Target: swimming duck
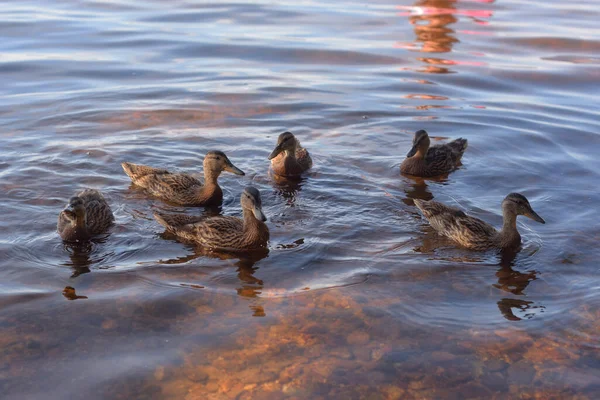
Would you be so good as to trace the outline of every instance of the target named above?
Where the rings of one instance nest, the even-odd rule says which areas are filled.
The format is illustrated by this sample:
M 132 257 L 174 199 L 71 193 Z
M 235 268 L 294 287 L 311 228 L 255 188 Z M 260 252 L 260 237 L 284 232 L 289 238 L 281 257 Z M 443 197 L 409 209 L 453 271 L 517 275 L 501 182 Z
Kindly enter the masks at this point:
M 108 204 L 100 192 L 94 189 L 85 189 L 75 196 L 70 198 L 68 206 L 60 213 L 58 219 L 57 230 L 62 239 L 69 242 L 77 242 L 89 240 L 92 236 L 104 233 L 114 221 L 114 216 Z
M 155 212 L 153 217 L 168 230 L 184 240 L 196 243 L 206 248 L 233 251 L 253 250 L 265 248 L 269 239 L 269 230 L 265 223 L 266 218 L 262 210 L 261 198 L 258 190 L 253 187 L 246 187 L 241 196 L 241 204 L 243 211 L 243 219 L 230 216 L 218 216 L 210 217 L 192 216 L 177 214 L 166 214 Z
M 312 160 L 307 150 L 301 146 L 299 142 L 293 134 L 289 132 L 285 132 L 279 135 L 276 147 L 268 157 L 271 162 L 275 174 L 286 177 L 296 177 L 312 167 Z
M 204 172 L 204 184 L 199 180 L 189 175 L 181 173 L 172 173 L 164 169 L 159 169 L 143 165 L 138 165 L 125 162 L 121 164 L 125 172 L 131 179 L 133 183 L 144 188 L 152 195 L 175 204 L 186 206 L 217 206 L 221 205 L 223 197 L 222 191 L 218 184 L 217 179 L 223 170 L 234 174 L 243 176 L 245 173 L 233 165 L 226 155 L 220 151 L 211 151 L 206 154 L 203 162 Z
M 439 202 L 414 199 L 415 204 L 427 219 L 432 227 L 440 234 L 450 238 L 466 248 L 477 250 L 483 250 L 491 248 L 508 249 L 518 248 L 521 242 L 521 237 L 517 229 L 516 220 L 518 215 L 523 215 L 543 224 L 546 223 L 532 208 L 525 196 L 518 193 L 511 193 L 502 201 L 503 221 L 502 229 L 498 231 L 491 225 L 477 218 L 469 216 L 459 209 L 451 207 Z
M 460 138 L 445 144 L 437 145 L 430 147 L 430 139 L 426 130 L 420 130 L 415 133 L 411 150 L 408 152 L 407 157 L 402 163 L 400 168 L 402 173 L 423 177 L 431 177 L 448 173 L 455 169 L 468 145 L 466 139 Z

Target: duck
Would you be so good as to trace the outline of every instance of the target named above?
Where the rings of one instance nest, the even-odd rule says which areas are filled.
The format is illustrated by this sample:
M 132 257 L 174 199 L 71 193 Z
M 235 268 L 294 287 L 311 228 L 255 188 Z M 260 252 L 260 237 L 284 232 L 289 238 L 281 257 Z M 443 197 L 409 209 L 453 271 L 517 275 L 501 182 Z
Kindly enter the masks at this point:
M 265 249 L 269 240 L 269 229 L 265 223 L 267 219 L 262 210 L 262 205 L 260 193 L 255 187 L 250 186 L 243 190 L 240 201 L 243 212 L 243 219 L 231 216 L 194 216 L 179 214 L 169 214 L 154 212 L 154 218 L 170 232 L 187 242 L 195 243 L 206 249 L 232 251 L 244 251 Z
M 414 134 L 413 145 L 400 167 L 401 172 L 405 174 L 422 177 L 431 177 L 445 174 L 454 170 L 458 165 L 468 145 L 467 139 L 459 138 L 447 143 L 430 147 L 430 139 L 428 133 L 424 130 L 419 130 Z
M 306 149 L 301 146 L 297 138 L 290 132 L 287 131 L 279 135 L 275 149 L 271 153 L 268 158 L 271 162 L 272 167 L 275 174 L 284 177 L 298 177 L 303 173 L 312 167 L 313 163 L 309 153 Z
M 236 175 L 245 176 L 244 172 L 235 166 L 222 151 L 211 151 L 206 154 L 203 162 L 204 172 L 204 183 L 188 174 L 180 173 L 172 173 L 165 169 L 161 169 L 125 162 L 121 164 L 125 172 L 131 179 L 133 183 L 143 188 L 151 195 L 174 204 L 184 206 L 221 206 L 223 199 L 223 193 L 217 181 L 220 174 L 224 171 L 230 172 Z
M 69 199 L 67 207 L 59 214 L 57 226 L 57 231 L 62 239 L 67 242 L 82 242 L 91 239 L 93 236 L 105 233 L 114 221 L 114 216 L 110 207 L 100 191 L 93 189 L 85 189 Z
M 509 193 L 502 202 L 503 222 L 502 230 L 498 231 L 491 225 L 480 219 L 467 215 L 461 210 L 433 200 L 427 201 L 414 198 L 414 203 L 431 225 L 438 233 L 451 239 L 466 248 L 473 250 L 484 250 L 492 248 L 505 250 L 518 248 L 521 243 L 521 237 L 517 229 L 516 221 L 518 215 L 523 215 L 545 225 L 545 220 L 534 211 L 526 197 L 518 193 Z

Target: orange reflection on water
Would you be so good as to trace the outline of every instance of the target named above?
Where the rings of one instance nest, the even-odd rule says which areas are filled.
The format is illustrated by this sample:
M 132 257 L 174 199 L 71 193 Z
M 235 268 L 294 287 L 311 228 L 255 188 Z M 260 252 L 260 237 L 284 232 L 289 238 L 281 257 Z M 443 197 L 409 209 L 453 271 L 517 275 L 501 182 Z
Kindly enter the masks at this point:
M 414 6 L 410 7 L 406 7 L 400 6 L 399 8 L 409 10 L 399 14 L 402 16 L 409 16 L 409 21 L 413 26 L 417 39 L 416 41 L 421 44 L 420 52 L 450 52 L 454 43 L 459 41 L 453 35 L 455 31 L 447 26 L 458 21 L 454 15 L 457 10 L 454 7 L 454 1 L 446 0 L 421 0 L 416 2 Z
M 435 95 L 421 94 L 409 94 L 403 97 L 413 99 L 422 99 L 441 100 L 448 100 L 448 97 L 444 96 Z
M 411 43 L 397 43 L 395 47 L 427 53 L 448 53 L 452 51 L 454 44 L 460 42 L 456 35 L 456 31 L 449 26 L 458 22 L 458 17 L 468 17 L 478 25 L 487 25 L 488 21 L 483 20 L 491 17 L 493 13 L 489 10 L 457 8 L 458 1 L 452 0 L 419 0 L 412 6 L 397 6 L 401 11 L 399 15 L 408 17 L 410 23 L 413 27 L 417 39 Z M 453 71 L 438 65 L 461 65 L 482 66 L 486 63 L 478 62 L 425 57 L 417 59 L 429 65 L 425 68 L 418 71 L 425 73 L 448 73 Z M 485 35 L 489 33 L 473 30 L 461 30 L 457 32 L 466 35 Z M 495 0 L 481 0 L 476 3 L 491 3 Z

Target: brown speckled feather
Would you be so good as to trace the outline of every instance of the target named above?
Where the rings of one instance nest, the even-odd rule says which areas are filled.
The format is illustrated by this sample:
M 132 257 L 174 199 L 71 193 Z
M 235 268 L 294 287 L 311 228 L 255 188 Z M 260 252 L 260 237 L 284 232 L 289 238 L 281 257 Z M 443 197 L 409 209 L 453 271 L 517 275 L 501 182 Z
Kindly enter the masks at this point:
M 273 169 L 277 175 L 291 177 L 300 175 L 312 167 L 312 160 L 308 151 L 298 144 L 294 156 L 289 155 L 285 152 L 280 153 L 279 155 L 271 160 Z
M 148 175 L 161 174 L 170 174 L 169 170 L 155 168 L 148 166 L 135 164 L 131 163 L 125 162 L 121 164 L 124 170 L 134 183 L 139 179 L 143 177 Z
M 265 223 L 254 218 L 249 211 L 244 211 L 244 219 L 229 216 L 201 217 L 193 217 L 181 215 L 169 215 L 156 212 L 154 215 L 156 220 L 167 229 L 184 240 L 194 242 L 208 248 L 228 250 L 248 250 L 265 248 L 269 239 L 269 230 Z
M 305 171 L 311 168 L 313 164 L 309 152 L 298 144 L 298 146 L 295 153 L 296 159 L 298 163 L 301 167 Z
M 464 247 L 477 250 L 481 250 L 492 247 L 499 247 L 499 242 L 500 238 L 499 233 L 493 226 L 477 218 L 466 215 L 463 211 L 457 208 L 448 206 L 440 202 L 415 199 L 415 204 L 421 211 L 432 227 L 439 233 L 457 242 Z
M 84 201 L 85 213 L 85 225 L 79 226 L 71 219 L 69 219 L 64 211 L 59 214 L 57 229 L 61 237 L 65 240 L 72 241 L 87 240 L 92 236 L 106 232 L 114 221 L 114 216 L 110 207 L 100 192 L 94 189 L 86 189 L 75 195 Z
M 424 159 L 413 157 L 406 158 L 401 165 L 401 172 L 415 176 L 430 177 L 444 174 L 453 171 L 457 166 L 461 159 L 463 154 L 467 147 L 467 140 L 460 138 L 446 144 L 431 146 L 428 150 Z
M 122 163 L 123 168 L 134 184 L 146 189 L 149 194 L 170 202 L 181 205 L 190 206 L 202 206 L 219 205 L 222 203 L 223 195 L 221 188 L 216 184 L 206 186 L 199 180 L 187 174 L 175 174 L 163 169 L 158 169 L 147 166 L 128 163 Z

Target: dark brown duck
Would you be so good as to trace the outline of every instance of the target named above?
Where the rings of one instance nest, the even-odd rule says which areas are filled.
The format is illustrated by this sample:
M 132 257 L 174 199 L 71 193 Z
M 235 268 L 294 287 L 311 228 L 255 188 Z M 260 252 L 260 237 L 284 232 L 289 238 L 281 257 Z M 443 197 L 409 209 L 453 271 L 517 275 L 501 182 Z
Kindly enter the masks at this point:
M 415 204 L 427 219 L 432 227 L 440 234 L 453 240 L 464 247 L 475 250 L 483 250 L 491 248 L 508 249 L 514 249 L 519 247 L 521 243 L 521 237 L 517 229 L 516 221 L 518 215 L 522 215 L 544 224 L 545 222 L 532 208 L 525 196 L 518 193 L 511 193 L 502 201 L 503 225 L 500 231 L 496 230 L 493 226 L 477 218 L 467 215 L 460 209 L 448 206 L 439 202 L 414 199 Z
M 105 199 L 99 191 L 94 189 L 85 189 L 70 199 L 67 207 L 59 214 L 57 228 L 59 234 L 63 240 L 71 242 L 77 242 L 89 240 L 95 235 L 105 233 L 114 221 L 114 216 L 108 204 Z
M 230 216 L 219 216 L 211 217 L 193 216 L 178 214 L 166 214 L 155 212 L 153 217 L 168 230 L 185 241 L 197 243 L 205 248 L 234 251 L 254 250 L 266 248 L 269 238 L 269 230 L 265 223 L 266 218 L 262 210 L 262 205 L 259 191 L 253 187 L 246 187 L 241 196 L 241 204 L 243 211 L 243 219 Z
M 402 173 L 422 177 L 431 177 L 445 174 L 451 172 L 457 167 L 468 144 L 466 139 L 460 138 L 445 144 L 430 146 L 430 139 L 426 130 L 420 130 L 415 133 L 413 141 L 413 145 L 406 158 L 402 163 L 400 168 Z
M 184 206 L 218 206 L 222 204 L 223 194 L 217 180 L 220 174 L 225 171 L 238 175 L 245 175 L 243 171 L 233 165 L 226 155 L 220 151 L 210 151 L 205 157 L 203 162 L 204 172 L 204 183 L 188 174 L 178 173 L 172 173 L 167 170 L 129 163 L 125 162 L 121 164 L 125 172 L 131 179 L 133 183 L 145 189 L 150 194 L 165 201 Z
M 308 151 L 302 147 L 296 137 L 291 132 L 285 132 L 279 135 L 276 147 L 268 157 L 271 162 L 273 170 L 277 175 L 285 177 L 297 177 L 312 167 L 312 160 Z

